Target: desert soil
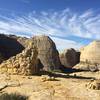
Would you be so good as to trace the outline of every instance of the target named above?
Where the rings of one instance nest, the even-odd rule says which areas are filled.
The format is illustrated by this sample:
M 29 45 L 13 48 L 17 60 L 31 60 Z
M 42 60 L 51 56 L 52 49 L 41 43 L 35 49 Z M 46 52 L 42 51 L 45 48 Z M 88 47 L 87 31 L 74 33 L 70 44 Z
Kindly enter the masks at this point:
M 27 95 L 29 98 L 29 100 L 100 100 L 100 90 L 96 90 L 90 89 L 85 85 L 94 80 L 93 79 L 93 78 L 98 79 L 100 78 L 100 72 L 74 72 L 76 73 L 66 74 L 59 74 L 54 81 L 44 80 L 43 79 L 44 76 L 26 76 L 14 75 L 10 75 L 0 74 L 0 92 L 1 94 L 6 92 L 9 93 L 19 93 L 23 95 Z

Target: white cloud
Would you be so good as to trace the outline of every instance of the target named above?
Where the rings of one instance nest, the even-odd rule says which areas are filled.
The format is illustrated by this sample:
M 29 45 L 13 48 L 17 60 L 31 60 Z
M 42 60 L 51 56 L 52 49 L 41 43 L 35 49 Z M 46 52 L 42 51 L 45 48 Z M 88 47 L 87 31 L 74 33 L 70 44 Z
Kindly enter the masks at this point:
M 73 13 L 70 9 L 66 9 L 61 11 L 55 12 L 57 11 L 52 11 L 44 12 L 46 11 L 41 11 L 40 14 L 37 14 L 36 11 L 32 11 L 34 12 L 27 14 L 29 15 L 19 16 L 12 16 L 12 18 L 3 16 L 0 15 L 0 32 L 3 33 L 3 32 L 7 34 L 11 33 L 25 36 L 30 36 L 40 34 L 50 35 L 61 36 L 66 36 L 66 37 L 70 35 L 86 38 L 89 38 L 100 39 L 100 27 L 99 29 L 100 23 L 100 15 L 95 13 L 93 10 L 88 10 L 85 12 L 81 14 L 77 13 Z M 55 39 L 53 38 L 56 43 L 58 48 L 63 48 L 74 47 L 76 48 L 80 47 L 80 44 L 74 41 L 75 40 L 72 41 L 55 38 Z M 61 42 L 64 45 L 60 45 Z M 69 42 L 69 47 L 68 45 Z M 77 47 L 76 46 L 77 44 Z
M 58 50 L 61 51 L 64 49 L 73 48 L 78 49 L 83 45 L 79 45 L 81 44 L 76 42 L 75 41 L 63 39 L 61 38 L 51 37 L 53 41 L 54 41 L 56 45 Z

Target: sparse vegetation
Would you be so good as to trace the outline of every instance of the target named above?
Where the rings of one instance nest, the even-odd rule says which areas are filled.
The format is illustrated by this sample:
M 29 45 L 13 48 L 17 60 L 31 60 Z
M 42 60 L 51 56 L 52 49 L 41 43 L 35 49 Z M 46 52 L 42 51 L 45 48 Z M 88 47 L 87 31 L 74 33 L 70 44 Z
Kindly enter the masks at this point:
M 28 100 L 28 97 L 27 96 L 14 93 L 8 94 L 9 93 L 5 93 L 1 95 L 0 96 L 0 100 Z

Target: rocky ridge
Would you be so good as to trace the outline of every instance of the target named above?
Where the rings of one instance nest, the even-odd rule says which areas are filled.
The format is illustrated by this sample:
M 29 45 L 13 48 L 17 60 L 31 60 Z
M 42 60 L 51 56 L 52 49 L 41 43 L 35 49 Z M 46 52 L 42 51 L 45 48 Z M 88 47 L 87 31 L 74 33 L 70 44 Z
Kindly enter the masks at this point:
M 38 53 L 35 47 L 33 49 L 33 45 L 32 47 L 29 47 L 24 50 L 23 51 L 22 53 L 18 54 L 15 56 L 14 56 L 7 60 L 3 62 L 0 66 L 0 73 L 16 74 L 25 75 L 30 75 L 34 74 L 38 72 L 38 68 L 35 67 L 36 62 Z

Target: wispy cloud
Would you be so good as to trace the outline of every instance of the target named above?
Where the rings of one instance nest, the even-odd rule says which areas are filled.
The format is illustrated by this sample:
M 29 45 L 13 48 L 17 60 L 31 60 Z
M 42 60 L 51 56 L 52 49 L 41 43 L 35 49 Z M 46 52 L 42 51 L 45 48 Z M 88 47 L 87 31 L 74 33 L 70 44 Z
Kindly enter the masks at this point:
M 84 41 L 80 42 L 80 43 L 74 40 L 67 40 L 70 35 L 83 38 L 96 39 L 100 39 L 100 27 L 99 29 L 100 23 L 100 14 L 96 14 L 93 10 L 88 10 L 85 12 L 81 14 L 73 12 L 69 9 L 64 9 L 66 10 L 58 11 L 59 12 L 53 11 L 47 11 L 49 12 L 41 11 L 40 13 L 36 13 L 34 10 L 33 12 L 28 14 L 28 15 L 21 16 L 17 16 L 7 17 L 0 15 L 0 31 L 1 33 L 14 34 L 26 36 L 30 37 L 30 36 L 43 34 L 51 36 L 52 38 L 56 43 L 58 48 L 60 49 L 69 47 L 73 47 L 78 48 L 84 45 Z M 65 39 L 57 38 L 58 36 L 61 37 L 66 37 L 66 41 Z M 56 37 L 53 37 L 54 36 Z

